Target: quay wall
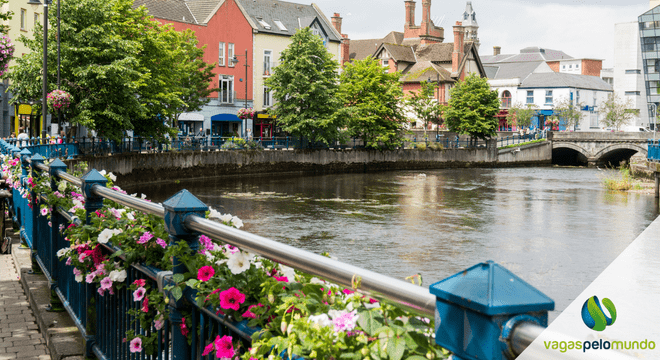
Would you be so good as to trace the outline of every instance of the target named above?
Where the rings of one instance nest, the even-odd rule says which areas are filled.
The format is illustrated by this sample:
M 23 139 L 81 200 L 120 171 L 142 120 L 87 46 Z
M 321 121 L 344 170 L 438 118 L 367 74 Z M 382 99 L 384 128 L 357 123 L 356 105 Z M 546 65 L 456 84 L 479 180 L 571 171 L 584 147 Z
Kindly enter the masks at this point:
M 552 162 L 552 142 L 548 141 L 530 144 L 502 149 L 498 150 L 498 163 L 503 166 L 546 165 L 550 165 Z
M 472 167 L 497 167 L 498 154 L 494 142 L 485 148 L 432 150 L 404 149 L 383 151 L 358 149 L 342 150 L 243 150 L 198 152 L 188 151 L 164 153 L 132 154 L 120 154 L 104 157 L 85 157 L 75 160 L 67 160 L 69 167 L 79 161 L 85 161 L 90 168 L 104 169 L 117 175 L 117 182 L 127 187 L 137 183 L 166 182 L 177 180 L 239 175 L 273 173 L 306 173 L 311 174 L 408 170 Z

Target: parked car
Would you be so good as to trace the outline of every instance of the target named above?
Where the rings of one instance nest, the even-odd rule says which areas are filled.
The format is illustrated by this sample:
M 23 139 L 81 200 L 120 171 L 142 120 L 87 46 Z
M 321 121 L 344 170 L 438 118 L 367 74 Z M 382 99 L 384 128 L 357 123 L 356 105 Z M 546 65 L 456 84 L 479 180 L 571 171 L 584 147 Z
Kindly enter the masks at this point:
M 647 132 L 650 131 L 645 128 L 640 126 L 627 126 L 622 129 L 625 132 Z

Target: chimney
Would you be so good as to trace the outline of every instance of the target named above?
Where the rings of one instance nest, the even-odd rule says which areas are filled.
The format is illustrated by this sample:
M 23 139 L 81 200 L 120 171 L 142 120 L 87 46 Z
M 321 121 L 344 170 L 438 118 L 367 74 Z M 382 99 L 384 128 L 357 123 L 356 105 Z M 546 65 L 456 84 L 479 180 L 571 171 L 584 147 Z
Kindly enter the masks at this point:
M 499 46 L 494 46 L 493 49 L 493 55 L 495 56 L 500 55 L 501 49 L 501 47 Z
M 416 5 L 415 1 L 411 0 L 405 0 L 405 5 L 406 11 L 404 29 L 407 29 L 415 26 L 415 5 Z
M 336 29 L 339 34 L 341 34 L 342 18 L 341 18 L 339 13 L 334 13 L 334 15 L 331 19 L 333 27 Z
M 350 40 L 346 34 L 342 34 L 341 49 L 341 64 L 342 66 L 347 63 L 350 62 Z
M 460 78 L 460 74 L 458 74 L 459 67 L 461 62 L 463 58 L 464 44 L 464 29 L 461 22 L 457 21 L 455 26 L 453 26 L 454 38 L 454 49 L 452 55 L 452 75 Z
M 422 36 L 426 35 L 430 35 L 430 31 L 431 23 L 430 14 L 431 0 L 422 0 L 422 8 L 423 6 L 422 12 L 421 31 L 420 35 Z

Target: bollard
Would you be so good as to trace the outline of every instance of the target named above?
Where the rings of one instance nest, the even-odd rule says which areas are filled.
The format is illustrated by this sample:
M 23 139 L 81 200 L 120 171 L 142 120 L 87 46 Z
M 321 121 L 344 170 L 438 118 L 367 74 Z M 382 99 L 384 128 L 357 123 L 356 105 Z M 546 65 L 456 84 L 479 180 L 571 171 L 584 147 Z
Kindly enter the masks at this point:
M 455 359 L 470 360 L 500 360 L 515 357 L 510 347 L 512 330 L 521 323 L 533 323 L 543 327 L 547 326 L 548 311 L 554 310 L 554 301 L 503 267 L 491 261 L 476 265 L 436 283 L 430 286 L 430 292 L 436 296 L 435 337 L 437 344 L 453 352 Z
M 170 244 L 174 244 L 180 240 L 187 241 L 192 251 L 196 252 L 199 247 L 198 237 L 199 233 L 188 230 L 184 224 L 186 217 L 190 215 L 204 216 L 209 207 L 185 189 L 180 191 L 164 202 L 163 206 L 165 210 L 164 220 L 170 239 Z M 180 310 L 184 306 L 185 296 L 175 302 L 169 293 L 169 299 L 172 341 L 172 358 L 178 360 L 183 360 L 190 359 L 190 347 L 186 338 L 181 332 L 179 327 L 183 320 L 182 314 Z M 178 257 L 174 257 L 173 262 L 173 276 L 186 273 L 188 270 L 183 263 L 179 263 Z
M 92 188 L 97 185 L 105 187 L 107 183 L 107 179 L 96 170 L 92 169 L 81 177 L 82 184 L 81 188 L 85 201 L 86 218 L 84 223 L 89 224 L 90 220 L 90 214 L 102 207 L 103 203 L 103 198 L 93 193 Z M 87 358 L 93 356 L 92 348 L 95 342 L 94 336 L 96 333 L 96 310 L 95 306 L 92 302 L 95 291 L 93 286 L 85 284 L 84 289 L 85 303 L 87 306 L 87 312 L 85 328 L 86 332 L 85 341 L 85 349 Z

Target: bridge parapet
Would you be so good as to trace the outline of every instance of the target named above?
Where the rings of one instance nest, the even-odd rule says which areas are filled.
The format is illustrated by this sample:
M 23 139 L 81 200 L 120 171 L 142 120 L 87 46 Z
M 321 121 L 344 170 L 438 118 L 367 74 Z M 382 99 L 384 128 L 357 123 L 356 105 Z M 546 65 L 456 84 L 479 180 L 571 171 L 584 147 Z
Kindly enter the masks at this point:
M 605 164 L 609 162 L 616 164 L 620 161 L 626 160 L 636 153 L 646 157 L 648 152 L 647 144 L 649 133 L 643 132 L 552 132 L 548 134 L 548 139 L 551 140 L 553 150 L 566 149 L 570 149 L 579 153 L 585 158 L 589 166 L 596 166 L 600 164 Z
M 643 132 L 581 132 L 550 132 L 548 135 L 548 139 L 556 141 L 592 141 L 596 142 L 601 141 L 612 141 L 623 142 L 627 141 L 638 142 L 646 142 L 649 137 L 649 133 Z

